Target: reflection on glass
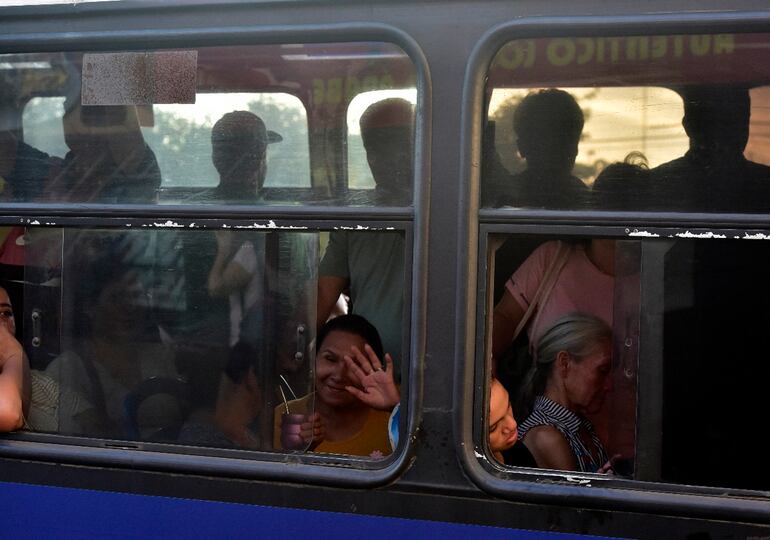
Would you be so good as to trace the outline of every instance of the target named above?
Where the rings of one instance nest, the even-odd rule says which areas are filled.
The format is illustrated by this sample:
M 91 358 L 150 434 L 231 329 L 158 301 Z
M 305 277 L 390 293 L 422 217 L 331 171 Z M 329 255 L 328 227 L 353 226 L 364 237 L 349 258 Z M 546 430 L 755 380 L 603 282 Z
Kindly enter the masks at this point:
M 31 349 L 33 407 L 29 419 L 31 429 L 91 437 L 169 442 L 202 446 L 272 450 L 272 410 L 280 400 L 276 387 L 283 383 L 299 394 L 312 388 L 312 352 L 307 349 L 313 338 L 318 235 L 314 233 L 203 231 L 124 231 L 70 230 L 31 230 L 25 235 L 28 258 L 24 296 L 25 313 L 38 312 L 37 322 L 26 327 L 24 344 Z
M 656 210 L 714 212 L 767 212 L 770 208 L 770 176 L 762 128 L 767 95 L 763 89 L 770 76 L 757 66 L 767 65 L 767 34 L 709 34 L 699 35 L 552 38 L 512 41 L 499 50 L 488 75 L 488 112 L 483 149 L 482 206 L 567 209 Z M 628 160 L 646 164 L 652 171 L 646 183 L 632 182 L 615 198 L 596 193 L 594 181 L 606 164 Z M 578 106 L 570 105 L 563 91 L 571 96 Z M 586 123 L 580 134 L 580 114 Z
M 401 396 L 397 383 L 402 364 L 404 232 L 334 231 L 330 233 L 251 230 L 137 230 L 30 228 L 17 227 L 2 232 L 24 255 L 14 262 L 6 258 L 0 273 L 0 285 L 8 291 L 19 314 L 16 331 L 31 364 L 31 405 L 26 417 L 29 430 L 103 439 L 157 442 L 205 447 L 275 451 L 311 451 L 381 458 L 390 454 L 395 444 L 389 436 L 388 422 L 393 422 L 398 436 L 397 408 Z M 343 289 L 353 301 L 339 310 L 324 312 L 327 306 L 315 300 L 333 292 L 339 298 Z M 318 276 L 321 237 L 328 237 L 321 280 Z M 342 264 L 348 277 L 333 276 Z M 379 258 L 369 258 L 371 246 L 379 251 Z
M 395 96 L 406 97 L 412 109 L 416 100 L 414 68 L 406 55 L 396 46 L 380 43 L 277 45 L 202 48 L 198 50 L 97 53 L 45 53 L 1 55 L 0 62 L 8 68 L 0 71 L 0 105 L 11 112 L 0 121 L 0 199 L 8 201 L 88 202 L 114 204 L 150 203 L 185 204 L 295 204 L 410 205 L 412 186 L 412 167 L 391 168 L 387 180 L 377 182 L 376 196 L 360 193 L 382 175 L 368 170 L 375 160 L 360 148 L 359 121 L 365 108 Z M 382 155 L 393 155 L 394 163 L 412 164 L 413 113 L 380 119 L 378 138 L 393 138 Z M 228 170 L 222 168 L 221 144 L 229 138 Z M 253 115 L 252 121 L 233 122 L 232 115 Z M 348 141 L 351 145 L 351 170 L 345 166 Z M 142 68 L 146 56 L 158 69 Z M 395 195 L 385 187 L 397 184 L 399 189 Z M 352 120 L 349 142 L 346 133 Z

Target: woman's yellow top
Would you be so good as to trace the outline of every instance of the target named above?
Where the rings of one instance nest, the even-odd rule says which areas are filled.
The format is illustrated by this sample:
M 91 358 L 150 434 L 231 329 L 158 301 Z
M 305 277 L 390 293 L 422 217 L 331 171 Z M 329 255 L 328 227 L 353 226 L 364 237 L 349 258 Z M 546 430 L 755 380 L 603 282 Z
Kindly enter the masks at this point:
M 389 412 L 370 409 L 367 419 L 359 432 L 347 439 L 335 441 L 324 440 L 312 451 L 316 452 L 340 454 L 381 458 L 390 454 L 391 450 L 388 434 L 388 421 L 390 416 Z M 313 402 L 314 394 L 309 394 L 301 398 L 288 402 L 290 412 L 296 414 L 311 414 L 313 410 Z M 281 416 L 286 410 L 282 403 L 274 409 L 274 449 L 281 449 Z

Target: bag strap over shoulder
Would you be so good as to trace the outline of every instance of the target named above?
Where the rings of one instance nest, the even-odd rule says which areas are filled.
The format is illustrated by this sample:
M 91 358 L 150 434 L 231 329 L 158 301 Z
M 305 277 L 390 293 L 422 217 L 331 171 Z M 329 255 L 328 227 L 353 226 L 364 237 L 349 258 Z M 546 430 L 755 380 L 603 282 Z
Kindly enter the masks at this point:
M 532 300 L 515 330 L 513 340 L 517 338 L 535 313 L 539 305 L 546 303 L 556 281 L 570 254 L 571 246 L 563 241 L 558 241 L 558 246 L 554 256 L 545 272 L 536 292 Z M 533 323 L 536 323 L 540 313 L 539 311 Z M 529 347 L 533 347 L 532 342 Z

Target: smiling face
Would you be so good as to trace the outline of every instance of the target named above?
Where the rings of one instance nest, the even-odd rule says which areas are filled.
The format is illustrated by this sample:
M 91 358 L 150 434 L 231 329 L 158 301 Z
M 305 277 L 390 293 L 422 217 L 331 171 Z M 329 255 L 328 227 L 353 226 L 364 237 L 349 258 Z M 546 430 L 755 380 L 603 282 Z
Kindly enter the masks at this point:
M 579 359 L 571 356 L 567 363 L 565 368 L 564 385 L 570 409 L 581 414 L 593 414 L 600 410 L 608 393 L 612 388 L 611 373 L 611 347 L 609 342 L 605 341 L 598 345 L 595 350 Z
M 330 408 L 364 405 L 344 388 L 353 384 L 343 357 L 350 354 L 352 345 L 363 351 L 366 341 L 359 335 L 339 330 L 334 330 L 328 334 L 319 348 L 316 357 L 316 370 L 315 377 L 317 398 Z
M 510 448 L 517 442 L 517 423 L 513 416 L 508 393 L 499 381 L 493 380 L 491 385 L 490 394 L 489 437 L 489 443 L 490 449 L 494 452 L 501 452 Z

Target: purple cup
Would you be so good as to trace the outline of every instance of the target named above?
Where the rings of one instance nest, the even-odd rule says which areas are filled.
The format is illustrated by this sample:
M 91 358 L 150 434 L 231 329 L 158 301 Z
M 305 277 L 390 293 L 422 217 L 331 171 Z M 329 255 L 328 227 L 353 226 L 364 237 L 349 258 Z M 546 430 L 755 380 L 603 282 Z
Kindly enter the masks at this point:
M 284 413 L 281 417 L 281 444 L 283 449 L 288 450 L 303 450 L 309 445 L 303 438 L 301 434 L 301 424 L 307 421 L 307 415 L 291 413 Z

